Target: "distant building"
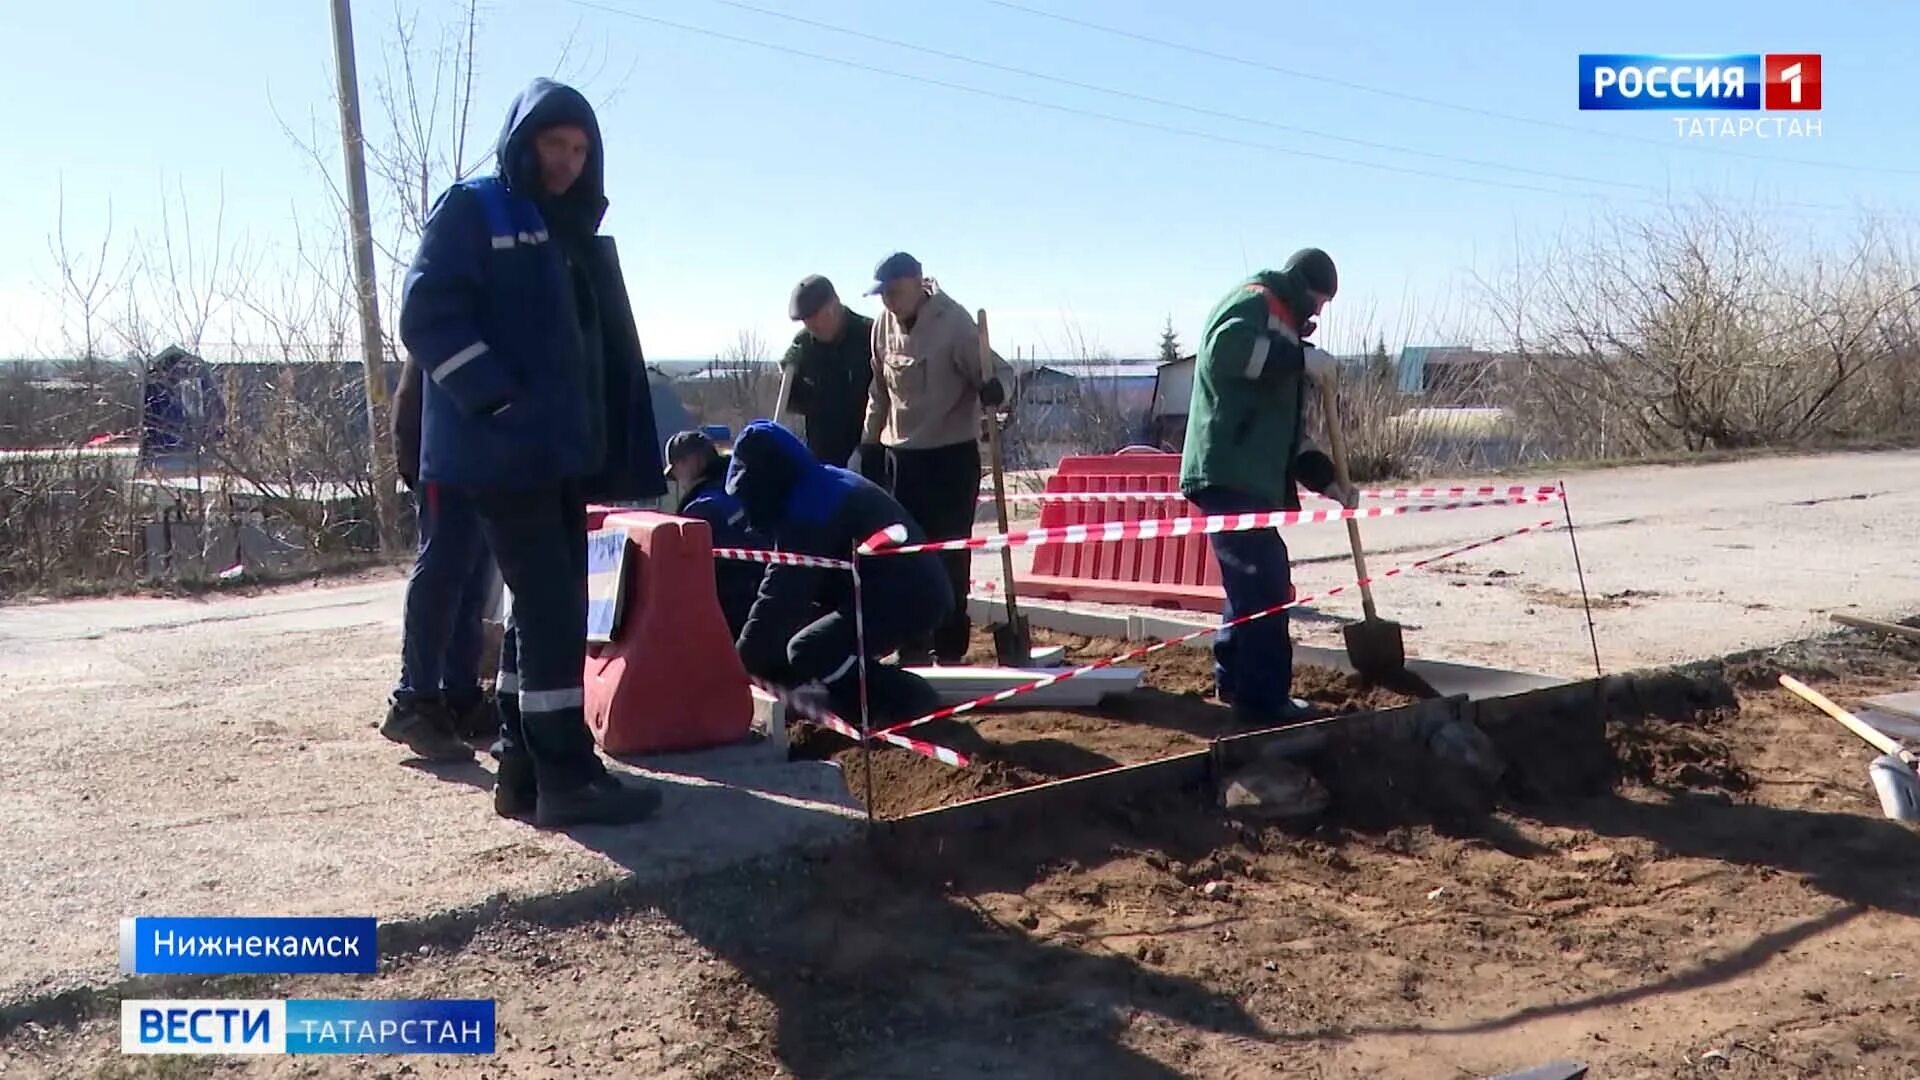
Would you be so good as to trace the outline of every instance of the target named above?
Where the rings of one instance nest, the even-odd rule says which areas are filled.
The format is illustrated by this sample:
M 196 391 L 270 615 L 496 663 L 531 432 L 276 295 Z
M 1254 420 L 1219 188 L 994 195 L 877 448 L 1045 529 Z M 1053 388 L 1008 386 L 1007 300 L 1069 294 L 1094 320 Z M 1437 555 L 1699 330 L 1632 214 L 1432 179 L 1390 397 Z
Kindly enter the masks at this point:
M 1397 364 L 1400 393 L 1424 397 L 1435 404 L 1484 404 L 1503 367 L 1511 358 L 1498 354 L 1463 346 L 1412 346 L 1401 349 Z
M 1053 466 L 1063 455 L 1110 452 L 1148 440 L 1157 384 L 1157 366 L 1153 361 L 1128 359 L 1105 361 L 1023 361 L 1016 363 L 1018 383 L 1012 442 L 1017 448 L 1015 467 Z
M 1169 451 L 1178 452 L 1184 444 L 1197 356 L 1189 355 L 1178 360 L 1165 362 L 1157 366 L 1154 394 L 1150 412 L 1147 444 Z

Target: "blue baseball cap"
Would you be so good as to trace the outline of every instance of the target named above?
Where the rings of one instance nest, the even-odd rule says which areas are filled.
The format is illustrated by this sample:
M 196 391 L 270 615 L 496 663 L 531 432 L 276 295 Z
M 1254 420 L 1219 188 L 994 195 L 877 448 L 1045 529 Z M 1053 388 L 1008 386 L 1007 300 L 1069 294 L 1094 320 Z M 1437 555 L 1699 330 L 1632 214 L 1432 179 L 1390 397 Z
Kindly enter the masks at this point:
M 896 252 L 880 262 L 874 272 L 875 284 L 864 294 L 870 296 L 879 294 L 889 285 L 898 280 L 922 276 L 922 266 L 918 260 L 906 252 Z

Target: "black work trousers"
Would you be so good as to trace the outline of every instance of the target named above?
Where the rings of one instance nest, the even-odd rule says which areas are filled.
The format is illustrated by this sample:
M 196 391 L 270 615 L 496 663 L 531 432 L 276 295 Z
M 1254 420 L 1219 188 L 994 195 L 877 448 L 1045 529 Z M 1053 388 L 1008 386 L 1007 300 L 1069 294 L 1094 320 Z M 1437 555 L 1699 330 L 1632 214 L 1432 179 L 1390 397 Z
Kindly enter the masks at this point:
M 497 695 L 502 722 L 500 756 L 524 755 L 531 760 L 537 785 L 544 790 L 563 790 L 587 783 L 605 772 L 584 718 L 583 676 L 586 653 L 587 580 L 586 505 L 580 484 L 572 482 L 522 491 L 471 491 L 484 533 L 512 597 L 512 612 L 502 647 Z
M 895 498 L 932 541 L 970 537 L 978 504 L 981 464 L 978 441 L 927 449 L 891 449 Z M 963 550 L 938 553 L 953 589 L 954 607 L 933 631 L 929 639 L 903 644 L 903 652 L 931 652 L 941 663 L 956 664 L 962 662 L 969 648 L 970 625 L 967 609 L 972 552 Z

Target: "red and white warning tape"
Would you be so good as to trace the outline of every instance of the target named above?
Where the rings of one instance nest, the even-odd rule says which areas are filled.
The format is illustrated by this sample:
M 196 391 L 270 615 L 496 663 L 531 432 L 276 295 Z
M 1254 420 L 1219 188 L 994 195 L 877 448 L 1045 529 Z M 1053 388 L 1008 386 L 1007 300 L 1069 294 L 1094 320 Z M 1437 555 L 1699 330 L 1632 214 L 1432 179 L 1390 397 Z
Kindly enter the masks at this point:
M 749 561 L 783 565 L 807 566 L 831 569 L 851 570 L 853 565 L 849 561 L 770 550 L 725 548 L 716 548 L 711 552 L 715 558 Z
M 1516 499 L 1532 496 L 1552 495 L 1557 499 L 1561 493 L 1560 484 L 1548 485 L 1515 485 L 1503 486 L 1394 488 L 1390 489 L 1363 489 L 1359 491 L 1360 498 L 1382 500 L 1482 498 L 1489 497 Z
M 1562 496 L 1557 489 L 1515 498 L 1433 504 L 1405 504 L 1316 511 L 1275 511 L 1111 522 L 1038 528 L 987 536 L 895 546 L 904 534 L 897 526 L 872 536 L 859 547 L 860 555 L 898 555 L 934 551 L 977 550 L 995 551 L 1008 547 L 1027 547 L 1053 543 L 1071 544 L 1221 533 L 1356 519 L 1366 519 L 1497 506 L 1514 506 L 1558 501 Z
M 1558 493 L 1558 485 L 1511 485 L 1505 486 L 1397 488 L 1391 489 L 1363 489 L 1358 492 L 1362 499 L 1383 500 L 1484 498 L 1495 497 L 1514 499 L 1530 495 Z M 1179 492 L 1049 492 L 1010 494 L 1006 496 L 1007 503 L 1095 503 L 1118 502 L 1169 502 L 1184 501 L 1186 496 Z M 983 493 L 978 500 L 982 503 L 995 502 L 993 495 Z M 1315 493 L 1307 492 L 1317 498 L 1328 498 Z
M 862 739 L 859 729 L 831 712 L 808 707 L 806 703 L 795 700 L 784 688 L 754 677 L 752 683 L 791 709 L 805 720 L 832 731 L 858 743 Z M 964 767 L 970 763 L 969 757 L 951 749 L 896 733 L 875 732 L 872 737 L 877 741 L 916 753 L 953 767 Z
M 1360 582 L 1356 581 L 1212 626 L 1203 627 L 1184 635 L 1158 642 L 1080 667 L 1043 677 L 1035 681 L 935 711 L 917 719 L 894 725 L 874 734 L 882 738 L 927 723 L 960 715 L 1130 660 L 1139 658 L 1219 631 L 1224 628 L 1243 624 L 1358 588 Z M 1365 579 L 1366 584 L 1373 584 L 1440 561 L 1524 535 L 1548 530 L 1559 524 L 1553 518 L 1539 523 L 1449 550 L 1415 562 L 1396 567 Z

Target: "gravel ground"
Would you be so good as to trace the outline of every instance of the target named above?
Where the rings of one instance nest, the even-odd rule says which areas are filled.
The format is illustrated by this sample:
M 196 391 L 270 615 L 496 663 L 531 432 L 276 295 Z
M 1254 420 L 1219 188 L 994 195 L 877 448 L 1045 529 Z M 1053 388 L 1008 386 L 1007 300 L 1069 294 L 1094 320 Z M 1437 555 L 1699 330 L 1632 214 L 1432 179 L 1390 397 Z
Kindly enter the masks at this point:
M 649 880 L 710 871 L 765 851 L 842 836 L 849 826 L 844 791 L 828 765 L 786 766 L 736 754 L 690 766 L 735 786 L 689 777 L 675 783 L 660 821 L 625 833 L 548 836 L 490 815 L 479 768 L 438 773 L 400 766 L 403 754 L 373 733 L 394 668 L 401 584 L 395 578 L 203 600 L 108 600 L 0 607 L 0 792 L 0 874 L 12 917 L 0 924 L 0 1002 L 112 978 L 118 918 L 133 914 L 371 914 L 388 920 L 470 908 L 494 896 L 536 896 L 591 888 L 630 873 Z M 1910 562 L 1920 494 L 1920 454 L 1882 454 L 1780 459 L 1704 467 L 1613 470 L 1568 477 L 1597 611 L 1603 657 L 1610 668 L 1655 664 L 1795 637 L 1820 626 L 1831 609 L 1879 616 L 1920 609 L 1920 572 Z M 1590 660 L 1567 548 L 1552 536 L 1501 545 L 1464 564 L 1464 572 L 1403 577 L 1381 593 L 1383 611 L 1407 623 L 1414 653 L 1578 676 Z M 1549 509 L 1485 510 L 1368 524 L 1366 534 L 1383 564 L 1549 516 Z M 1341 532 L 1321 526 L 1293 539 L 1303 591 L 1340 579 Z M 1335 605 L 1299 621 L 1308 640 L 1338 640 Z

